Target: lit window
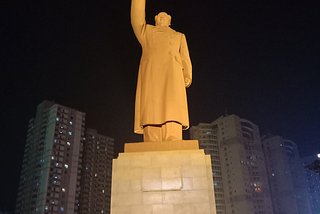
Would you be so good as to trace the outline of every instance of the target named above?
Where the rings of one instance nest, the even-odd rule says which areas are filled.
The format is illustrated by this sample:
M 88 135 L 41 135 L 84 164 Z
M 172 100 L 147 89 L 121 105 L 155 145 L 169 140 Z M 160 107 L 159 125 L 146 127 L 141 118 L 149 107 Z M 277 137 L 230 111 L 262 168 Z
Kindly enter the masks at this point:
M 63 165 L 66 167 L 64 168 L 68 168 L 68 165 L 67 164 Z
M 97 149 L 99 149 L 99 146 L 97 146 Z
M 70 121 L 71 126 L 72 125 L 72 121 Z
M 101 209 L 101 213 L 104 213 L 103 209 L 102 211 Z
M 65 192 L 65 188 L 62 188 L 62 192 Z
M 52 156 L 51 159 L 54 160 L 54 156 Z
M 275 176 L 274 172 L 273 174 L 272 172 L 272 176 Z
M 48 210 L 48 206 L 45 206 L 45 210 Z
M 55 184 L 58 182 L 56 181 L 52 182 Z
M 258 187 L 256 188 L 255 189 L 256 192 L 260 192 L 261 190 L 262 189 Z
M 83 140 L 86 140 L 86 138 L 83 138 Z
M 89 167 L 86 167 L 86 171 L 88 168 Z
M 52 201 L 52 204 L 54 204 L 54 201 Z
M 102 194 L 103 193 L 106 191 L 102 190 Z
M 70 142 L 67 142 L 67 145 L 70 146 L 71 145 Z
M 95 173 L 95 177 L 99 176 L 97 175 L 99 174 Z
M 69 135 L 72 135 L 72 132 L 69 132 Z
M 55 144 L 57 141 L 55 138 L 54 140 Z
M 54 179 L 57 179 L 59 177 L 55 176 L 54 175 Z
M 217 184 L 218 183 L 214 182 L 214 186 L 217 186 Z
M 92 139 L 94 139 L 94 136 L 92 136 Z
M 59 118 L 56 118 L 56 121 L 59 121 Z
M 64 211 L 64 207 L 60 207 L 60 210 L 63 211 Z
M 60 166 L 58 165 L 60 164 L 56 163 L 56 167 Z
M 80 206 L 80 204 L 77 205 Z

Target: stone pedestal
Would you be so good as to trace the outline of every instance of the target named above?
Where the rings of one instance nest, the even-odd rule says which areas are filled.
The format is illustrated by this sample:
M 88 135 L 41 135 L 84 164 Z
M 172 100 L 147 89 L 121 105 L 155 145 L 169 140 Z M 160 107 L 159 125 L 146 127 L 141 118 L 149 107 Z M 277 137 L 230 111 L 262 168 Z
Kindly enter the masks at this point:
M 172 142 L 155 142 L 133 143 L 125 145 L 125 153 L 121 153 L 118 158 L 113 160 L 113 166 L 111 198 L 111 214 L 216 214 L 211 163 L 210 155 L 205 155 L 203 150 L 198 150 L 198 141 L 174 141 Z

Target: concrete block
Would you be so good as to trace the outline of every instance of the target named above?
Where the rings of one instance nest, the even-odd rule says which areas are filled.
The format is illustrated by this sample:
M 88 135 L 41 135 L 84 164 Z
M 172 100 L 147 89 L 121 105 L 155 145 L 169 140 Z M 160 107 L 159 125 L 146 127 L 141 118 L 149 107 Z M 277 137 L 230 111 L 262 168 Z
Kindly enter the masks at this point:
M 119 181 L 114 181 L 112 184 L 114 193 L 121 193 L 130 192 L 131 190 L 131 181 L 129 180 L 117 180 Z
M 171 166 L 172 162 L 171 164 L 171 155 L 153 155 L 152 158 L 152 166 L 155 167 L 160 167 Z
M 157 204 L 161 204 L 163 203 L 162 194 L 161 192 L 143 192 L 142 195 L 142 204 L 150 204 L 148 205 Z
M 115 170 L 117 169 L 117 163 L 118 159 L 113 159 L 112 164 L 112 169 Z
M 192 165 L 191 160 L 191 154 L 181 154 L 177 155 L 173 155 L 171 158 L 172 163 L 176 165 L 182 166 L 187 165 Z
M 208 191 L 206 190 L 190 190 L 188 191 L 183 191 L 183 202 L 186 203 L 205 203 L 209 202 L 209 198 Z
M 110 214 L 131 214 L 131 206 L 120 206 L 116 207 L 113 207 L 111 210 Z
M 162 188 L 162 180 L 160 179 L 145 179 L 143 180 L 142 181 L 142 191 L 160 191 Z
M 191 154 L 192 165 L 206 165 L 205 158 L 206 157 L 202 154 Z
M 131 162 L 131 166 L 134 167 L 150 167 L 151 165 L 151 156 L 144 155 L 140 155 L 138 156 L 132 156 Z
M 161 177 L 161 168 L 159 167 L 155 168 L 146 168 L 142 169 L 142 180 L 151 179 L 160 179 Z
M 174 150 L 170 151 L 162 151 L 158 152 L 159 154 L 164 155 L 170 155 L 171 156 L 181 154 L 181 151 L 179 150 Z
M 174 214 L 194 214 L 194 209 L 192 205 L 193 204 L 174 204 L 173 206 Z
M 205 177 L 201 177 L 199 178 L 193 178 L 194 189 L 199 190 L 204 189 L 208 189 L 208 187 L 207 178 Z
M 113 195 L 112 206 L 119 205 L 141 205 L 142 202 L 141 197 L 141 193 L 118 193 L 120 194 L 115 194 Z
M 154 151 L 158 152 L 163 151 L 171 151 L 175 150 L 179 151 L 184 150 L 198 150 L 199 148 L 198 141 L 196 140 L 183 140 L 181 141 L 171 141 L 151 142 L 131 143 L 126 143 L 124 149 L 125 153 L 137 153 Z
M 171 204 L 164 204 L 160 205 L 153 205 L 152 208 L 153 214 L 174 214 L 173 209 L 173 205 Z
M 205 155 L 205 158 L 206 166 L 211 166 L 209 167 L 213 166 L 211 164 L 211 159 L 210 155 Z
M 206 166 L 207 176 L 209 178 L 213 177 L 212 176 L 212 167 L 210 166 Z
M 198 204 L 193 204 L 194 210 L 194 214 L 210 214 L 210 204 L 208 203 L 196 203 Z
M 116 163 L 117 167 L 130 167 L 131 165 L 131 158 L 129 157 L 122 157 L 122 158 L 117 160 Z
M 131 180 L 131 192 L 141 192 L 142 190 L 142 189 L 141 182 L 142 184 L 141 180 Z
M 212 176 L 207 179 L 208 190 L 213 190 L 214 189 L 213 184 L 213 177 Z
M 209 203 L 215 203 L 215 201 L 214 190 L 210 190 L 208 191 L 209 197 Z
M 152 206 L 150 205 L 142 205 L 140 206 L 131 206 L 131 213 L 129 214 L 152 214 Z
M 205 165 L 194 165 L 190 166 L 182 166 L 182 174 L 184 178 L 187 177 L 207 177 L 207 170 Z
M 181 171 L 181 167 L 177 166 L 178 167 L 162 167 L 161 170 L 161 178 L 181 178 L 182 174 Z
M 182 179 L 180 178 L 165 178 L 167 179 L 162 179 L 162 190 L 181 190 L 182 188 Z
M 164 150 L 140 152 L 140 149 L 145 149 L 149 146 L 153 149 L 161 149 L 161 144 L 155 146 L 150 144 L 146 148 L 144 145 L 140 145 L 136 152 L 132 152 L 120 154 L 117 160 L 113 161 L 112 193 L 111 202 L 111 214 L 174 214 L 215 214 L 215 202 L 210 155 L 204 155 L 204 150 L 197 150 L 191 149 L 193 145 L 187 150 L 163 151 Z M 168 146 L 174 146 L 171 141 Z M 181 147 L 178 143 L 176 146 Z
M 204 154 L 204 150 L 202 149 L 198 149 L 196 150 L 181 150 L 181 154 L 198 154 L 196 153 L 200 154 Z
M 182 191 L 166 191 L 162 193 L 163 195 L 163 204 L 182 204 L 183 202 L 183 195 Z
M 119 168 L 115 169 L 117 170 L 113 170 L 112 176 L 112 180 L 114 181 L 119 180 L 126 180 L 137 179 L 141 179 L 141 169 L 137 168 L 126 167 L 123 167 Z
M 217 213 L 216 208 L 216 204 L 214 203 L 215 204 L 211 203 L 210 206 L 210 214 L 216 214 Z
M 194 189 L 193 184 L 193 178 L 183 178 L 183 186 L 182 190 L 192 190 Z

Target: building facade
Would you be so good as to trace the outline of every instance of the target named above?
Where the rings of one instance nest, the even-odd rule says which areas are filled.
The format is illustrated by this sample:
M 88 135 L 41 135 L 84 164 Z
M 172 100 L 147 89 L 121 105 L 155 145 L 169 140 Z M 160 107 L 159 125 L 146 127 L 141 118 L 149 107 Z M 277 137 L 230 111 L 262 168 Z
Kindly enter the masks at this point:
M 234 115 L 228 115 L 221 117 L 209 124 L 200 124 L 191 128 L 190 133 L 191 139 L 199 140 L 199 147 L 205 150 L 205 153 L 211 155 L 212 162 L 213 177 L 216 196 L 216 205 L 218 214 L 241 214 L 245 213 L 260 214 L 273 214 L 268 182 L 266 176 L 266 171 L 259 132 L 258 126 L 247 120 L 242 119 Z
M 310 204 L 312 214 L 319 214 L 320 212 L 320 183 L 319 174 L 316 173 L 310 170 L 305 170 L 305 172 L 304 172 L 306 177 L 307 185 L 308 196 Z M 304 167 L 311 164 L 312 163 L 316 160 L 319 159 L 318 156 L 319 155 L 314 155 L 302 158 L 301 157 L 301 161 Z
M 311 213 L 305 179 L 303 168 L 301 164 L 298 152 L 297 145 L 292 141 L 285 139 L 280 136 L 267 136 L 262 139 L 264 153 L 266 162 L 267 172 L 273 202 L 274 212 L 276 214 L 309 214 Z
M 84 143 L 83 156 L 83 168 L 81 181 L 80 208 L 80 214 L 103 213 L 110 213 L 111 182 L 112 166 L 112 162 L 114 151 L 114 139 L 98 134 L 96 130 L 90 129 L 86 129 L 86 135 Z
M 217 214 L 226 214 L 225 199 L 223 182 L 222 173 L 220 155 L 219 149 L 218 134 L 218 129 L 215 125 L 214 128 L 211 124 L 205 123 L 201 123 L 196 126 L 192 126 L 190 130 L 190 138 L 195 139 L 199 141 L 199 148 L 204 149 L 205 153 L 211 155 L 212 173 L 214 184 L 214 189 L 216 206 Z
M 48 101 L 43 101 L 37 108 L 36 116 L 29 121 L 28 133 L 26 143 L 20 180 L 15 214 L 54 214 L 61 213 L 72 214 L 80 212 L 80 207 L 81 179 L 85 174 L 83 167 L 83 150 L 85 147 L 85 118 L 86 114 L 77 110 Z M 107 154 L 106 159 L 111 157 Z M 107 194 L 110 194 L 110 190 Z

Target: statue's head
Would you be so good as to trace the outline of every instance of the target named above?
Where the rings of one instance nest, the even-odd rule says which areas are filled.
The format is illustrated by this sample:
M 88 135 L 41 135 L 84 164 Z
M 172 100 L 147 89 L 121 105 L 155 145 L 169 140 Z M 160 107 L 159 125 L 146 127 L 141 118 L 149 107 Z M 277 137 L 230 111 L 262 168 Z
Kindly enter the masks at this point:
M 171 24 L 171 16 L 164 12 L 160 12 L 159 14 L 155 16 L 155 20 L 156 26 L 170 26 Z

